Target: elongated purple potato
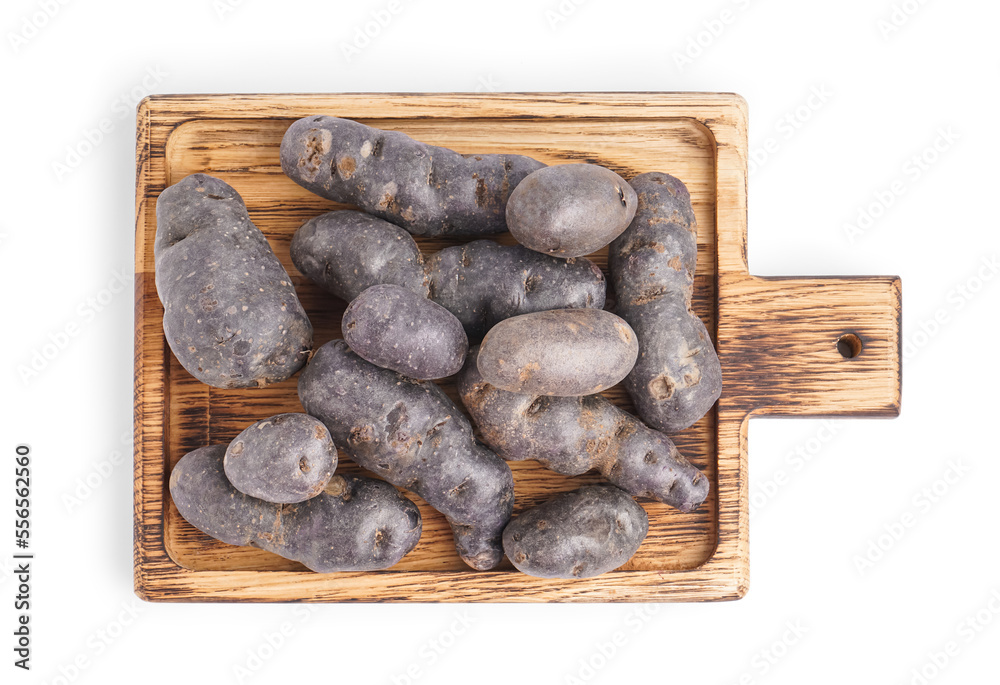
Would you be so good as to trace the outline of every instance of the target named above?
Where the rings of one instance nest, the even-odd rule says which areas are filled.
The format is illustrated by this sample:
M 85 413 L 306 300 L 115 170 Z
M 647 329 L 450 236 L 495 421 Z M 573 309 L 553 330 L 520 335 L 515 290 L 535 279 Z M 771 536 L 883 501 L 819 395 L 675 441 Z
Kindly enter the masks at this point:
M 281 165 L 286 175 L 312 192 L 332 200 L 355 205 L 370 214 L 389 220 L 414 234 L 429 236 L 480 236 L 506 231 L 505 209 L 510 192 L 529 174 L 545 165 L 528 157 L 517 155 L 463 155 L 448 149 L 418 142 L 401 132 L 377 129 L 354 121 L 327 116 L 309 116 L 293 123 L 284 135 L 280 151 Z
M 344 340 L 334 340 L 319 348 L 299 379 L 299 397 L 307 412 L 325 423 L 335 441 L 355 462 L 396 485 L 414 491 L 445 516 L 452 527 L 457 551 L 465 563 L 478 570 L 490 569 L 502 560 L 501 533 L 511 515 L 514 499 L 512 472 L 505 462 L 475 440 L 468 420 L 435 383 L 411 380 L 395 372 L 372 365 L 350 350 Z
M 349 303 L 369 287 L 380 284 L 394 284 L 430 298 L 450 311 L 461 321 L 470 340 L 479 340 L 496 323 L 516 315 L 561 308 L 604 308 L 607 284 L 600 269 L 588 259 L 560 259 L 543 255 L 521 246 L 503 246 L 489 240 L 479 240 L 441 250 L 424 260 L 413 238 L 400 228 L 386 221 L 350 210 L 328 212 L 309 220 L 296 232 L 291 245 L 291 257 L 299 271 L 326 290 Z
M 255 422 L 245 429 L 231 442 L 226 451 L 224 466 L 227 478 L 238 490 L 248 495 L 274 503 L 298 503 L 317 496 L 325 489 L 337 465 L 337 452 L 328 430 L 318 419 L 302 413 L 285 413 Z
M 612 243 L 609 252 L 609 267 L 617 299 L 616 313 L 631 325 L 639 340 L 639 359 L 624 383 L 641 418 L 652 427 L 667 432 L 676 432 L 689 427 L 709 411 L 721 394 L 722 380 L 720 363 L 707 329 L 691 308 L 697 250 L 695 218 L 688 191 L 681 181 L 665 173 L 654 172 L 638 175 L 631 182 L 638 196 L 638 209 L 629 228 Z
M 389 484 L 370 478 L 334 475 L 323 494 L 304 502 L 296 504 L 275 504 L 251 497 L 234 488 L 226 478 L 223 464 L 226 446 L 216 445 L 201 448 L 186 454 L 173 469 L 169 483 L 171 496 L 182 517 L 201 531 L 228 544 L 257 547 L 301 563 L 316 572 L 363 571 L 384 569 L 394 565 L 415 546 L 421 536 L 422 524 L 418 508 Z
M 251 221 L 240 195 L 225 182 L 204 174 L 193 174 L 163 191 L 156 202 L 157 228 L 155 248 L 156 290 L 164 307 L 163 326 L 167 343 L 182 366 L 198 380 L 218 388 L 260 387 L 288 379 L 305 363 L 312 347 L 312 326 L 297 297 L 291 280 L 262 233 Z
M 648 532 L 648 515 L 628 494 L 615 487 L 603 485 L 583 487 L 554 497 L 544 503 L 522 513 L 510 522 L 503 534 L 504 551 L 516 568 L 522 572 L 535 577 L 572 579 L 593 577 L 613 570 L 625 564 L 640 547 Z
M 499 388 L 512 392 L 541 395 L 568 396 L 588 395 L 600 392 L 620 382 L 629 372 L 635 363 L 638 350 L 635 334 L 623 320 L 609 312 L 593 309 L 562 309 L 521 315 L 504 320 L 492 328 L 482 341 L 478 359 L 478 367 L 484 379 Z
M 685 512 L 694 511 L 705 499 L 709 490 L 709 480 L 681 455 L 669 437 L 650 428 L 600 395 L 573 397 L 552 397 L 508 392 L 494 387 L 484 380 L 477 367 L 478 349 L 473 349 L 457 381 L 462 402 L 472 417 L 484 442 L 500 456 L 510 462 L 534 458 L 552 471 L 574 477 L 595 468 L 610 482 L 632 495 L 655 499 Z
M 346 342 L 359 356 L 376 365 L 418 380 L 433 380 L 453 375 L 461 369 L 468 351 L 468 341 L 461 322 L 445 308 L 400 286 L 392 285 L 377 285 L 369 288 L 351 302 L 342 318 L 342 329 Z

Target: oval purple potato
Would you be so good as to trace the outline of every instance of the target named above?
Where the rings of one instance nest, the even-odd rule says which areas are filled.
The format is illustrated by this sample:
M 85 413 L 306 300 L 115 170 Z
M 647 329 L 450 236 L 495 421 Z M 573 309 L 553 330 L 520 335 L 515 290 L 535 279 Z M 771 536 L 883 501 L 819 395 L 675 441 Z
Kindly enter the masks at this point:
M 521 513 L 510 522 L 503 533 L 504 552 L 518 570 L 534 577 L 571 579 L 593 577 L 613 570 L 625 564 L 638 550 L 648 531 L 648 517 L 644 510 L 625 492 L 613 486 L 589 486 L 559 495 L 540 505 Z
M 721 365 L 708 330 L 691 308 L 697 254 L 696 223 L 689 193 L 681 181 L 665 173 L 653 172 L 635 176 L 632 183 L 638 195 L 638 210 L 629 228 L 609 248 L 609 267 L 617 298 L 616 312 L 633 327 L 638 339 L 640 352 L 638 361 L 624 383 L 640 417 L 653 428 L 670 433 L 682 430 L 692 425 L 709 411 L 722 393 Z
M 364 477 L 334 476 L 323 493 L 303 503 L 293 504 L 269 503 L 242 493 L 232 486 L 225 475 L 223 462 L 226 448 L 223 444 L 201 448 L 186 454 L 173 469 L 169 483 L 171 496 L 182 517 L 199 530 L 228 544 L 257 547 L 301 563 L 316 572 L 365 571 L 385 569 L 394 565 L 418 543 L 422 529 L 421 518 L 417 507 L 386 482 Z
M 352 350 L 364 359 L 378 366 L 396 371 L 411 378 L 422 380 L 440 379 L 455 374 L 461 369 L 468 351 L 468 341 L 461 322 L 447 309 L 405 288 L 394 285 L 377 285 L 367 289 L 346 308 L 342 321 L 342 330 L 346 341 Z
M 232 485 L 245 494 L 273 503 L 297 503 L 313 498 L 321 493 L 333 475 L 337 462 L 337 452 L 329 432 L 321 422 L 307 414 L 297 413 L 286 413 L 256 422 L 241 432 L 228 446 L 224 461 L 225 473 Z
M 592 164 L 567 164 L 543 168 L 528 175 L 511 194 L 506 211 L 508 228 L 519 243 L 533 250 L 561 258 L 578 257 L 592 253 L 607 245 L 627 228 L 636 210 L 636 193 L 626 181 L 610 169 Z
M 490 569 L 502 560 L 501 533 L 510 517 L 514 501 L 513 478 L 509 465 L 475 440 L 470 422 L 435 383 L 413 380 L 366 362 L 350 349 L 344 340 L 334 340 L 320 347 L 299 379 L 299 397 L 307 412 L 325 423 L 336 442 L 355 462 L 400 487 L 412 490 L 445 516 L 452 528 L 456 547 L 464 562 L 478 570 Z
M 593 309 L 566 309 L 532 313 L 504 320 L 491 329 L 481 344 L 478 360 L 478 369 L 485 381 L 508 392 L 542 395 L 567 396 L 588 395 L 598 393 L 620 382 L 634 366 L 638 352 L 636 336 L 626 322 L 609 312 Z
M 327 116 L 309 116 L 293 123 L 283 136 L 280 152 L 282 170 L 293 180 L 314 193 L 335 201 L 355 205 L 368 213 L 390 221 L 417 235 L 459 237 L 500 233 L 506 230 L 505 209 L 510 193 L 528 174 L 544 165 L 528 157 L 517 155 L 464 155 L 448 149 L 420 143 L 401 132 L 377 129 L 354 121 Z
M 178 361 L 193 376 L 204 383 L 221 388 L 261 387 L 288 379 L 305 364 L 312 346 L 312 328 L 289 277 L 260 230 L 251 221 L 240 195 L 225 182 L 204 174 L 193 174 L 161 192 L 156 205 L 155 277 L 158 295 L 164 307 L 163 326 L 166 340 Z

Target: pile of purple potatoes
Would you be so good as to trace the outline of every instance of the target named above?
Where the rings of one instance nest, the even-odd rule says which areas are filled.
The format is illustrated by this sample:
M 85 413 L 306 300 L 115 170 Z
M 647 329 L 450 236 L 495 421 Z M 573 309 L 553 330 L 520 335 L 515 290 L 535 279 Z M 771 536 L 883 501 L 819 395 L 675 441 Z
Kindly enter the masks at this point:
M 588 578 L 619 568 L 635 554 L 648 533 L 648 514 L 632 497 L 653 499 L 690 513 L 708 496 L 709 479 L 682 456 L 669 436 L 692 425 L 713 407 L 721 392 L 721 370 L 711 337 L 691 306 L 697 252 L 695 216 L 686 186 L 665 172 L 643 173 L 627 181 L 610 169 L 592 164 L 546 165 L 520 155 L 465 155 L 346 119 L 311 115 L 290 125 L 279 152 L 284 174 L 315 194 L 359 209 L 333 211 L 310 219 L 298 229 L 290 246 L 291 261 L 303 275 L 348 305 L 342 320 L 343 337 L 314 349 L 312 327 L 289 277 L 233 186 L 206 174 L 193 174 L 164 190 L 157 201 L 156 278 L 166 340 L 179 363 L 196 379 L 218 388 L 256 388 L 287 380 L 301 370 L 297 389 L 304 411 L 259 419 L 227 445 L 208 445 L 184 455 L 170 473 L 170 493 L 181 515 L 196 528 L 226 543 L 264 548 L 321 573 L 385 569 L 399 562 L 420 540 L 420 511 L 397 487 L 417 494 L 449 521 L 459 556 L 474 570 L 491 570 L 506 556 L 519 571 L 542 578 Z M 528 459 L 569 477 L 596 469 L 607 482 L 566 492 L 512 518 L 515 494 L 510 462 Z M 605 310 L 607 284 L 604 273 L 585 256 L 607 246 L 614 312 Z M 628 414 L 599 393 L 623 382 L 639 415 Z M 422 255 L 412 235 L 464 240 L 435 254 Z M 337 475 L 338 451 L 379 478 Z M 463 411 L 432 381 L 456 375 Z M 519 244 L 507 247 L 487 238 L 507 230 Z

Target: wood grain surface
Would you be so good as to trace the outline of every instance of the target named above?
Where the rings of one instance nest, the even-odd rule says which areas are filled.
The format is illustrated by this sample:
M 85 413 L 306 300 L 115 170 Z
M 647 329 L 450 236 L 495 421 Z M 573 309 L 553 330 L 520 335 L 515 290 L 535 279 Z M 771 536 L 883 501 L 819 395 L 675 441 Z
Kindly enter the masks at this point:
M 748 275 L 746 260 L 747 107 L 739 96 L 720 94 L 590 94 L 153 96 L 140 104 L 137 131 L 135 375 L 135 586 L 140 598 L 163 601 L 640 601 L 737 599 L 748 587 L 746 423 L 751 414 L 894 416 L 899 410 L 900 287 L 895 278 L 762 279 Z M 197 171 L 217 176 L 234 186 L 290 274 L 315 328 L 316 347 L 340 335 L 339 322 L 346 304 L 318 289 L 296 271 L 287 254 L 292 234 L 306 219 L 341 206 L 311 194 L 281 174 L 277 150 L 286 127 L 297 118 L 318 113 L 351 118 L 466 153 L 523 153 L 549 164 L 584 161 L 605 165 L 627 178 L 648 171 L 667 171 L 685 181 L 691 193 L 699 229 L 695 309 L 715 336 L 723 370 L 723 395 L 716 408 L 690 429 L 673 436 L 681 451 L 710 477 L 711 497 L 697 511 L 685 515 L 652 500 L 640 500 L 650 516 L 650 534 L 634 558 L 620 570 L 588 580 L 542 580 L 519 574 L 507 562 L 491 572 L 473 572 L 456 556 L 447 522 L 418 497 L 406 492 L 420 506 L 425 528 L 419 545 L 391 570 L 371 573 L 314 574 L 298 564 L 257 549 L 228 546 L 201 533 L 181 519 L 166 490 L 170 469 L 187 452 L 203 445 L 226 443 L 253 421 L 281 412 L 300 411 L 295 379 L 263 389 L 221 390 L 197 382 L 173 359 L 162 335 L 162 310 L 154 286 L 155 201 L 162 189 Z M 531 461 L 514 463 L 517 512 L 557 493 L 600 479 L 594 474 L 567 479 Z M 843 334 L 857 335 L 864 348 L 854 359 L 843 358 L 836 343 Z M 456 241 L 417 238 L 427 255 Z M 604 393 L 617 404 L 632 410 L 624 391 L 618 386 Z M 440 385 L 460 407 L 451 379 Z M 606 269 L 607 255 L 604 249 L 590 258 Z M 342 454 L 343 471 L 361 472 Z

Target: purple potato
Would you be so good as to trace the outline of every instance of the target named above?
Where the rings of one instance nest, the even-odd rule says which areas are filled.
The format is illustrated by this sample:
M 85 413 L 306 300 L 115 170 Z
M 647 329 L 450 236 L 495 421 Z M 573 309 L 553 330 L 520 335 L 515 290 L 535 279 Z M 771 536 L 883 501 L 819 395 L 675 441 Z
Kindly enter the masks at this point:
M 221 388 L 261 387 L 286 380 L 305 364 L 312 347 L 312 326 L 297 297 L 292 282 L 260 230 L 251 222 L 241 196 L 225 182 L 204 174 L 193 174 L 163 191 L 156 202 L 157 230 L 154 250 L 156 289 L 164 307 L 163 326 L 166 340 L 178 361 L 192 376 L 209 385 Z
M 223 462 L 226 448 L 223 444 L 201 448 L 186 454 L 173 469 L 169 483 L 170 494 L 182 517 L 199 530 L 228 544 L 257 547 L 301 563 L 319 573 L 380 570 L 393 566 L 417 544 L 423 528 L 418 508 L 389 484 L 370 478 L 334 475 L 323 494 L 302 503 L 292 504 L 269 503 L 242 493 L 232 486 L 225 475 Z
M 557 496 L 520 514 L 509 523 L 503 534 L 504 552 L 519 571 L 535 577 L 572 579 L 594 577 L 618 568 L 627 562 L 637 551 L 648 533 L 648 515 L 627 493 L 613 486 L 601 485 L 584 487 Z
M 344 340 L 333 340 L 318 349 L 299 379 L 299 397 L 307 412 L 325 423 L 335 441 L 356 463 L 396 485 L 415 492 L 446 517 L 452 527 L 457 551 L 465 563 L 478 570 L 492 569 L 502 558 L 501 534 L 512 512 L 514 497 L 512 472 L 505 462 L 475 440 L 468 420 L 435 383 L 413 380 L 365 361 L 351 350 Z
M 438 379 L 453 375 L 461 369 L 468 351 L 468 340 L 460 321 L 445 308 L 400 286 L 392 285 L 376 285 L 366 290 L 347 307 L 342 320 L 342 330 L 346 341 L 352 350 L 369 362 L 418 380 Z
M 636 176 L 632 182 L 638 196 L 638 210 L 629 228 L 612 243 L 609 252 L 609 267 L 617 298 L 616 313 L 631 325 L 639 341 L 639 359 L 624 384 L 641 418 L 652 427 L 669 433 L 678 432 L 692 425 L 709 411 L 722 393 L 721 366 L 709 332 L 691 308 L 697 250 L 695 218 L 688 191 L 681 181 L 665 173 L 653 172 Z
M 551 470 L 567 476 L 577 476 L 596 468 L 608 481 L 632 495 L 659 500 L 686 513 L 694 510 L 706 499 L 709 489 L 709 480 L 682 456 L 668 436 L 650 428 L 600 395 L 573 397 L 553 397 L 512 393 L 494 387 L 483 379 L 477 367 L 478 350 L 473 348 L 458 379 L 460 397 L 485 443 L 507 461 L 535 459 Z
M 563 309 L 527 314 L 506 319 L 493 327 L 482 341 L 478 358 L 478 369 L 486 381 L 499 388 L 511 392 L 540 395 L 573 396 L 596 394 L 615 385 L 629 373 L 636 361 L 638 346 L 635 335 L 627 323 L 609 312 L 593 309 Z
M 545 165 L 528 157 L 517 155 L 463 155 L 448 149 L 418 142 L 401 132 L 377 129 L 354 121 L 327 116 L 309 116 L 293 123 L 283 136 L 280 152 L 282 169 L 292 180 L 320 196 L 339 202 L 355 205 L 369 214 L 389 220 L 416 235 L 458 237 L 482 236 L 506 231 L 505 208 L 511 192 L 527 175 Z
M 556 257 L 569 258 L 590 254 L 607 245 L 627 228 L 636 210 L 636 194 L 626 181 L 610 169 L 592 164 L 567 164 L 539 169 L 526 177 L 511 194 L 506 211 L 508 228 L 519 243 L 533 250 Z
M 479 340 L 497 323 L 515 316 L 548 310 L 586 308 L 600 310 L 605 304 L 606 283 L 603 273 L 594 263 L 584 258 L 564 260 L 546 256 L 520 246 L 502 246 L 488 240 L 480 240 L 442 250 L 427 259 L 427 269 L 430 276 L 430 297 L 453 313 L 462 323 L 470 340 Z
M 427 296 L 429 283 L 424 271 L 424 262 L 418 247 L 410 235 L 395 225 L 359 211 L 339 210 L 314 217 L 301 226 L 294 234 L 290 248 L 291 259 L 298 270 L 326 290 L 346 302 L 350 302 L 372 285 L 389 284 L 404 287 L 422 296 Z
M 224 465 L 227 478 L 239 491 L 256 498 L 275 503 L 297 503 L 316 497 L 327 485 L 334 472 L 337 462 L 336 448 L 326 427 L 316 419 L 303 413 L 286 413 L 255 422 L 243 431 L 231 442 L 226 451 Z

